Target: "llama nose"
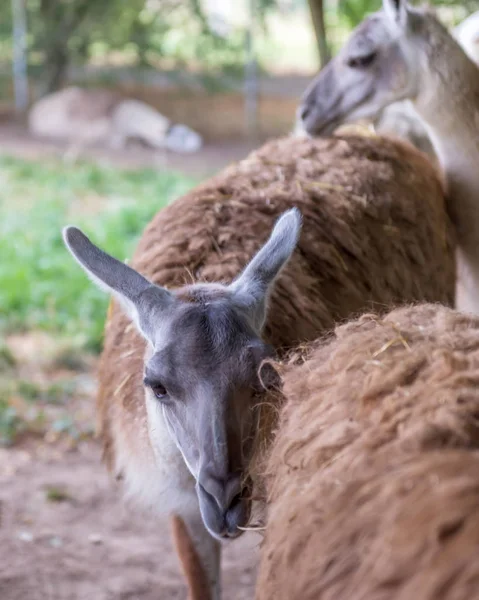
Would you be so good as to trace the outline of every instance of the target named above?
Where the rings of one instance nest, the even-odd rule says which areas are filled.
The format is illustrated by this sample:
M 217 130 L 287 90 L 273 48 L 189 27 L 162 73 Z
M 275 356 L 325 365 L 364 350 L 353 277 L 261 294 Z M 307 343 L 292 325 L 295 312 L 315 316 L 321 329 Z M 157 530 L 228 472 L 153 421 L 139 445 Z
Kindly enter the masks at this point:
M 230 508 L 239 498 L 242 490 L 240 475 L 231 475 L 224 477 L 218 477 L 208 471 L 203 471 L 198 478 L 199 487 L 209 496 L 214 500 L 218 508 L 222 513 L 226 513 Z
M 246 489 L 242 485 L 242 477 L 235 475 L 219 478 L 210 473 L 202 472 L 197 482 L 197 491 L 200 509 L 204 524 L 210 533 L 218 539 L 235 538 L 242 534 L 242 528 L 247 524 L 251 509 L 251 502 L 247 499 Z

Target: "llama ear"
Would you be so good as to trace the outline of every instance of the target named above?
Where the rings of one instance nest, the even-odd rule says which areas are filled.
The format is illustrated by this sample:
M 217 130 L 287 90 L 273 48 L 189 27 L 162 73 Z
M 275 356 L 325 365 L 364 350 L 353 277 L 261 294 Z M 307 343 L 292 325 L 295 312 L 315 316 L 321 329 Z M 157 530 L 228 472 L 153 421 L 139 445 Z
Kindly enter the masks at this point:
M 276 369 L 273 363 L 268 361 L 264 361 L 259 367 L 258 374 L 262 388 L 266 390 L 281 390 L 282 385 L 282 381 L 280 373 Z
M 389 22 L 394 26 L 404 30 L 408 27 L 408 4 L 406 0 L 383 0 L 383 8 L 385 12 Z
M 240 307 L 246 311 L 254 328 L 260 332 L 264 324 L 268 297 L 275 279 L 290 258 L 297 244 L 301 228 L 301 214 L 298 209 L 294 208 L 286 212 L 279 218 L 268 240 L 246 267 L 241 274 L 229 287 L 234 296 L 234 300 Z
M 63 229 L 64 242 L 72 255 L 94 283 L 101 289 L 111 293 L 118 299 L 125 311 L 135 324 L 140 332 L 150 343 L 154 344 L 154 323 L 161 313 L 173 300 L 171 294 L 164 288 L 154 285 L 132 268 L 109 255 L 94 245 L 82 231 L 75 227 L 69 226 Z

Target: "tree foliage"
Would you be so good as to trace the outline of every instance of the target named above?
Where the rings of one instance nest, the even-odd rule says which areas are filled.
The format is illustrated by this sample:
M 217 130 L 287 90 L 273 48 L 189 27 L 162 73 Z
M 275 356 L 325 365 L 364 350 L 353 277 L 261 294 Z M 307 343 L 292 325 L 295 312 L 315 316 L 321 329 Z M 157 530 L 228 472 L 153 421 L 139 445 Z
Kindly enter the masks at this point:
M 218 34 L 210 27 L 201 0 L 108 0 L 25 0 L 28 23 L 28 45 L 30 64 L 41 65 L 44 92 L 56 89 L 64 82 L 69 66 L 78 62 L 83 63 L 92 58 L 98 58 L 114 51 L 120 51 L 132 65 L 157 67 L 166 56 L 172 64 L 196 63 L 208 69 L 234 69 L 242 66 L 244 59 L 244 32 L 240 28 L 232 29 L 226 37 Z M 11 27 L 10 0 L 0 0 L 0 9 L 7 18 L 2 21 L 0 36 L 11 44 Z M 257 14 L 260 21 L 266 12 L 274 6 L 276 0 L 257 0 Z
M 227 34 L 221 35 L 211 25 L 204 10 L 203 0 L 15 0 L 25 2 L 28 22 L 28 45 L 30 66 L 40 68 L 45 93 L 62 86 L 70 65 L 77 63 L 83 64 L 92 59 L 97 61 L 118 51 L 126 63 L 135 66 L 161 68 L 166 65 L 180 67 L 186 64 L 199 66 L 214 73 L 219 69 L 231 71 L 242 69 L 245 59 L 245 30 L 240 27 L 230 28 Z M 357 25 L 366 14 L 379 8 L 382 0 L 253 0 L 238 0 L 242 5 L 255 7 L 255 22 L 257 27 L 265 27 L 265 15 L 287 5 L 296 8 L 309 6 L 321 61 L 324 65 L 329 58 L 331 47 L 338 45 L 330 28 L 331 15 L 334 11 L 334 21 L 347 31 Z M 1 19 L 0 24 L 0 53 L 4 56 L 11 56 L 12 37 L 11 0 L 0 0 Z M 479 0 L 433 0 L 432 4 L 465 5 L 472 10 Z
M 319 53 L 320 63 L 322 67 L 330 60 L 330 50 L 327 38 L 325 19 L 325 4 L 324 0 L 309 0 L 309 4 L 312 23 L 314 30 Z

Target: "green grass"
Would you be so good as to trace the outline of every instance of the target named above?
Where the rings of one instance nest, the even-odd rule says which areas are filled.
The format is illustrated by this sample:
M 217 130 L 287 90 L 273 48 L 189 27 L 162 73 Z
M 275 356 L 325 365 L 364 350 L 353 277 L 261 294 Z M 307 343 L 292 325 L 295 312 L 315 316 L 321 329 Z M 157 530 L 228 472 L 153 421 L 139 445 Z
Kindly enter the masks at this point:
M 0 333 L 41 329 L 77 340 L 81 346 L 97 352 L 101 346 L 103 326 L 108 302 L 108 296 L 93 286 L 65 249 L 61 236 L 61 228 L 67 224 L 74 224 L 83 228 L 96 243 L 121 260 L 130 257 L 144 227 L 157 211 L 192 187 L 194 181 L 181 175 L 144 170 L 132 172 L 80 163 L 69 167 L 55 161 L 39 163 L 0 157 Z

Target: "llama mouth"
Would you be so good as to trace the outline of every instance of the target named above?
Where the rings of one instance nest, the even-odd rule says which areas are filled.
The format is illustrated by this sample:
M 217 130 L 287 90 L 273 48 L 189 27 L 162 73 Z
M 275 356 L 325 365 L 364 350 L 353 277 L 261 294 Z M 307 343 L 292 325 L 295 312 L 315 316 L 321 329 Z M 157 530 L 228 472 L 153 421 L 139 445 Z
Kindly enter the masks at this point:
M 237 496 L 226 510 L 220 508 L 214 498 L 203 489 L 200 488 L 200 492 L 198 495 L 201 515 L 206 528 L 212 536 L 221 541 L 238 538 L 244 533 L 244 529 L 249 521 L 251 514 L 251 502 L 246 494 L 242 493 Z
M 353 104 L 346 110 L 339 110 L 339 112 L 321 120 L 317 119 L 309 119 L 313 124 L 304 123 L 305 130 L 313 137 L 327 137 L 332 135 L 339 126 L 348 123 L 353 123 L 360 118 L 354 116 L 358 108 L 359 108 L 369 101 L 373 94 L 371 92 L 367 94 L 360 100 Z M 338 104 L 343 100 L 344 96 L 342 95 L 334 107 L 336 110 Z

